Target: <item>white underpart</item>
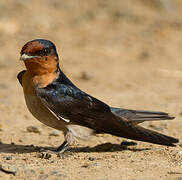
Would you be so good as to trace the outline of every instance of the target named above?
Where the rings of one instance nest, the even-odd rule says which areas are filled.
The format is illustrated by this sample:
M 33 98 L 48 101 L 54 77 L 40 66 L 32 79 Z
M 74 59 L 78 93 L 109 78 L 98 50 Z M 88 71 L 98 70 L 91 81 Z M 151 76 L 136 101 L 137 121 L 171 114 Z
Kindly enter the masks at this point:
M 94 130 L 91 129 L 86 127 L 74 124 L 70 124 L 66 125 L 67 129 L 70 129 L 68 130 L 72 133 L 73 137 L 75 137 L 79 139 L 86 140 L 92 135 L 94 134 Z

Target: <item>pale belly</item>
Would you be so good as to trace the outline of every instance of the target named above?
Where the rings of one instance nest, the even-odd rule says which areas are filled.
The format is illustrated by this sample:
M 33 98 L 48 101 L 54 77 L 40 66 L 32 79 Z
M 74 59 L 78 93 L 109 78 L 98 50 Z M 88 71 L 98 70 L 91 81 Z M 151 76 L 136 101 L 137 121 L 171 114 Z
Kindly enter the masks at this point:
M 42 103 L 38 98 L 37 96 L 28 94 L 24 94 L 25 99 L 26 103 L 27 106 L 32 115 L 41 122 L 46 125 L 51 127 L 62 131 L 66 131 L 66 128 L 67 122 L 66 122 L 63 120 L 59 119 L 48 110 Z

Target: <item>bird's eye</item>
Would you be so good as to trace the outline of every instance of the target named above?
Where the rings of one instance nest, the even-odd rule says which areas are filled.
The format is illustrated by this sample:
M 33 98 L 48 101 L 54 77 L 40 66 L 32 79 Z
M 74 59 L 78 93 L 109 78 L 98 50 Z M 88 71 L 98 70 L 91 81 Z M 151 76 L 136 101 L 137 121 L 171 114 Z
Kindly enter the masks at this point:
M 44 48 L 41 53 L 44 55 L 47 55 L 51 52 L 50 49 L 46 48 Z

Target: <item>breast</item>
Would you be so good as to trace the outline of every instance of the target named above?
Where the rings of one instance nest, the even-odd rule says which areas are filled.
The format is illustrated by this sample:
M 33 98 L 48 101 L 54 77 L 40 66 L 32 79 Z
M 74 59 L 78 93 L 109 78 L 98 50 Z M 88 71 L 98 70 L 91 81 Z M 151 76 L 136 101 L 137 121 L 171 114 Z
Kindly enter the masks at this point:
M 67 123 L 63 120 L 59 119 L 43 105 L 41 101 L 36 95 L 35 90 L 31 81 L 31 79 L 27 73 L 25 73 L 23 77 L 22 85 L 23 85 L 24 94 L 25 100 L 27 107 L 32 115 L 38 120 L 44 124 L 51 127 L 59 130 L 64 131 L 66 130 L 66 127 L 65 127 Z

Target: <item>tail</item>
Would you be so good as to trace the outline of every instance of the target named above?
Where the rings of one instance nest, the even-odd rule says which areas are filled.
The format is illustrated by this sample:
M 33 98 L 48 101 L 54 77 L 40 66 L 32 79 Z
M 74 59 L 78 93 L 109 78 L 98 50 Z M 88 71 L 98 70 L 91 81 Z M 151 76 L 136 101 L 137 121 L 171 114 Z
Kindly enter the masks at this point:
M 171 116 L 167 113 L 163 112 L 149 111 L 134 110 L 130 110 L 121 108 L 117 108 L 111 107 L 111 112 L 117 116 L 124 118 L 125 118 L 129 121 L 134 124 L 138 124 L 143 122 L 145 121 L 149 121 L 166 120 L 171 120 L 175 118 L 176 117 Z
M 117 120 L 112 122 L 111 126 L 110 124 L 110 129 L 108 129 L 108 133 L 112 134 L 113 135 L 130 139 L 135 140 L 147 142 L 162 145 L 171 146 L 175 146 L 175 143 L 178 143 L 179 140 L 173 137 L 168 136 L 149 129 L 147 129 L 138 125 L 136 124 L 138 124 L 145 121 L 158 120 L 170 120 L 175 118 L 170 116 L 166 113 L 162 112 L 142 111 L 129 110 L 125 109 L 115 108 L 112 107 L 111 110 L 112 112 L 115 116 Z
M 127 132 L 121 133 L 120 134 L 121 137 L 123 137 L 135 140 L 147 142 L 162 145 L 171 146 L 175 146 L 174 142 L 175 143 L 178 143 L 179 141 L 179 140 L 173 137 L 168 136 L 157 132 L 152 130 L 147 129 L 137 125 L 135 126 L 131 125 L 125 128 L 128 129 Z M 123 132 L 123 127 L 122 130 Z

